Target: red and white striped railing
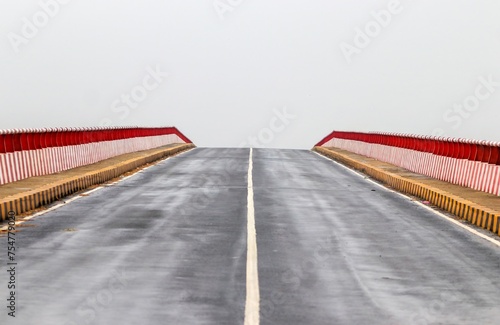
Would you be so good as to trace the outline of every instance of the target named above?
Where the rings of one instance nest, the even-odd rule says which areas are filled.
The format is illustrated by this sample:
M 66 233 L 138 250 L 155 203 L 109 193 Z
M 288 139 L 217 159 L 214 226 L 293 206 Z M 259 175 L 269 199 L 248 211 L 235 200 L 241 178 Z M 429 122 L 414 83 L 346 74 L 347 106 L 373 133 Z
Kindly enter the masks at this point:
M 123 154 L 160 147 L 172 143 L 190 143 L 192 142 L 174 127 L 141 128 L 137 127 L 114 127 L 112 128 L 64 128 L 0 130 L 0 185 L 13 182 L 30 177 L 51 174 L 77 167 L 90 164 Z
M 405 168 L 411 171 L 438 179 L 500 196 L 500 143 L 494 142 L 412 135 L 406 134 L 346 132 L 334 131 L 317 144 L 317 146 L 330 147 L 336 147 Z

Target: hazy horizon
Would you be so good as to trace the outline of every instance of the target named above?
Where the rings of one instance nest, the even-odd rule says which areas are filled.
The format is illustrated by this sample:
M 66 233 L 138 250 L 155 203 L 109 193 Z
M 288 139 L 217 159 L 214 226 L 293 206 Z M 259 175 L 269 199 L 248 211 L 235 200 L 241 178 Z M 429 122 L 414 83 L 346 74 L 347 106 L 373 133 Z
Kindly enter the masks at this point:
M 296 0 L 252 1 L 231 0 L 105 1 L 49 0 L 16 2 L 0 0 L 3 9 L 0 13 L 0 50 L 2 57 L 0 64 L 0 129 L 19 128 L 97 126 L 101 125 L 176 126 L 200 147 L 256 147 L 309 148 L 333 130 L 376 131 L 434 135 L 500 141 L 497 124 L 500 101 L 500 2 L 494 1 L 347 1 L 300 1 Z

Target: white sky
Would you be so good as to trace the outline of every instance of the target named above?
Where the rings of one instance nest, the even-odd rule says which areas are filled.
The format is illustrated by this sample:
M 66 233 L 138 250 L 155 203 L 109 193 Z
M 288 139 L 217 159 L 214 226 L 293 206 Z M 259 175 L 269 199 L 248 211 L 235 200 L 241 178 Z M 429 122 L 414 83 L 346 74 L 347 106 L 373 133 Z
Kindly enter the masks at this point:
M 458 0 L 420 1 L 402 0 L 391 5 L 391 1 L 357 0 L 148 0 L 44 0 L 55 13 L 51 17 L 43 12 L 38 1 L 0 0 L 0 129 L 12 128 L 113 125 L 176 126 L 199 146 L 230 146 L 249 145 L 248 137 L 256 137 L 253 147 L 310 148 L 332 130 L 382 131 L 423 134 L 443 133 L 449 136 L 500 141 L 499 123 L 500 83 L 500 0 Z M 367 44 L 346 59 L 340 45 L 353 47 L 357 28 L 364 30 L 367 26 L 373 28 Z M 385 26 L 380 27 L 371 12 L 387 11 L 388 5 L 394 11 Z M 162 71 L 156 80 L 149 77 L 151 69 Z M 294 115 L 282 122 L 275 113 Z M 479 78 L 494 80 L 486 88 Z M 133 97 L 127 102 L 122 102 L 122 95 Z M 467 107 L 452 109 L 465 102 Z M 28 26 L 35 21 L 39 27 Z

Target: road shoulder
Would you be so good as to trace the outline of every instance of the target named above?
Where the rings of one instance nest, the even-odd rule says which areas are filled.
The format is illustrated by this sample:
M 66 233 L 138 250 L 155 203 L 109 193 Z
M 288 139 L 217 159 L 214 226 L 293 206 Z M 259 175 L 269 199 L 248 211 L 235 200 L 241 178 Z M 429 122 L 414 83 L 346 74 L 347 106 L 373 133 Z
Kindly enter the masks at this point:
M 367 157 L 344 150 L 336 148 L 316 147 L 312 149 L 320 154 L 361 172 L 383 183 L 393 189 L 400 192 L 418 197 L 437 207 L 450 213 L 477 226 L 490 231 L 500 236 L 500 202 L 499 198 L 493 195 L 438 180 L 422 175 L 411 172 L 403 168 L 399 167 Z

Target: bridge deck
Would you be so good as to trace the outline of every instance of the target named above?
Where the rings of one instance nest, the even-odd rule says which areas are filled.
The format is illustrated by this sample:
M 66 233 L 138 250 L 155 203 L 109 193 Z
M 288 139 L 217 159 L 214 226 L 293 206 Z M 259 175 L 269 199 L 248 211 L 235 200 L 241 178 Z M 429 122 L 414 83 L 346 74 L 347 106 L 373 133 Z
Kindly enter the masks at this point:
M 33 219 L 17 233 L 19 263 L 17 324 L 239 324 L 243 323 L 246 291 L 248 162 L 249 149 L 198 149 L 171 158 L 120 182 L 80 198 L 60 208 Z M 415 202 L 387 190 L 310 151 L 253 149 L 253 184 L 257 242 L 261 324 L 498 324 L 500 299 L 499 247 L 438 216 Z M 0 283 L 7 283 L 7 272 L 0 272 Z M 0 323 L 5 324 L 6 312 L 1 312 Z

